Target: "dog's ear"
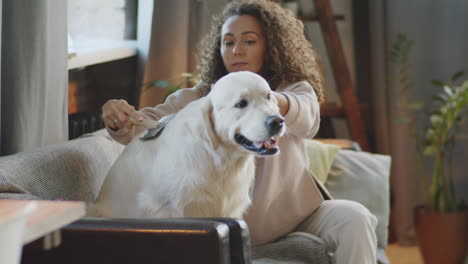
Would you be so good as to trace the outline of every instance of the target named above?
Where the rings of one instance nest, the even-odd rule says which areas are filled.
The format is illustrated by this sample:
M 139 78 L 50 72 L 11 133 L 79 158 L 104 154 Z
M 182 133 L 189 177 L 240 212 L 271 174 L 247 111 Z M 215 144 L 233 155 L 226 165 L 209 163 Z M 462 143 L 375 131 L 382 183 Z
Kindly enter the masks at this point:
M 211 101 L 211 98 L 207 97 L 204 98 L 206 99 L 202 108 L 202 116 L 204 127 L 203 131 L 201 132 L 203 137 L 205 137 L 205 140 L 210 144 L 213 149 L 217 149 L 219 145 L 220 141 L 215 129 L 215 122 L 213 114 L 213 105 Z

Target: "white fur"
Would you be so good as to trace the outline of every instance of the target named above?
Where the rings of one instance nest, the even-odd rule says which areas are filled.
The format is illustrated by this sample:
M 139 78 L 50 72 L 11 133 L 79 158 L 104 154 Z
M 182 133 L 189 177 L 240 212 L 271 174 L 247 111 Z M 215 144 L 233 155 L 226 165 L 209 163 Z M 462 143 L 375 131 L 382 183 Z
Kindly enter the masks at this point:
M 237 143 L 234 138 L 235 133 L 241 133 L 250 140 L 261 141 L 269 138 L 266 126 L 266 118 L 273 115 L 280 116 L 276 101 L 273 96 L 267 100 L 270 89 L 266 81 L 258 75 L 247 72 L 230 73 L 218 81 L 208 95 L 187 105 L 169 123 L 158 139 L 143 141 L 137 138 L 128 145 L 109 171 L 95 205 L 90 214 L 109 217 L 137 218 L 148 217 L 240 217 L 251 203 L 249 192 L 254 180 L 254 159 L 255 153 L 247 150 Z M 242 99 L 248 100 L 247 108 L 239 108 L 234 106 Z

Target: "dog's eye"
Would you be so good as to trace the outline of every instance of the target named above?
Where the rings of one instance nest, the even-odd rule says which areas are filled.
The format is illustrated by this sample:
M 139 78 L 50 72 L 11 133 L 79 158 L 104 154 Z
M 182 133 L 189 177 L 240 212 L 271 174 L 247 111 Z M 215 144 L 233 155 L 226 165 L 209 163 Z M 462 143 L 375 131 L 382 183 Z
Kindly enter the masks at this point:
M 242 100 L 238 102 L 235 106 L 237 108 L 243 108 L 247 106 L 248 105 L 248 101 L 246 99 L 242 99 Z
M 270 92 L 267 96 L 267 100 L 270 100 L 271 99 L 271 95 Z

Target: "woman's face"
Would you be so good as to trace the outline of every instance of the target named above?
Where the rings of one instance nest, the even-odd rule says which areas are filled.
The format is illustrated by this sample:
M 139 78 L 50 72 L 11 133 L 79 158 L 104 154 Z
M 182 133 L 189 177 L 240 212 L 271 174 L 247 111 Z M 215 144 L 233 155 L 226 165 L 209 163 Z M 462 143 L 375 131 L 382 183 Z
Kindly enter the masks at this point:
M 221 55 L 225 66 L 228 72 L 245 71 L 250 71 L 256 73 L 260 72 L 264 63 L 266 55 L 266 42 L 264 33 L 260 23 L 257 18 L 249 15 L 241 15 L 239 16 L 232 16 L 226 20 L 222 27 L 221 34 Z

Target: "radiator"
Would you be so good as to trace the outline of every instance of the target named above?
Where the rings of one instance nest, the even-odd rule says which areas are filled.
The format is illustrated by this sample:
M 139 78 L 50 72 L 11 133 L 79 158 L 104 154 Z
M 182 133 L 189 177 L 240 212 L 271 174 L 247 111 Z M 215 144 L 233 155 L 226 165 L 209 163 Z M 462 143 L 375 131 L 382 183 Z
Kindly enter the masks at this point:
M 69 115 L 69 140 L 74 139 L 84 134 L 93 132 L 102 128 L 104 128 L 104 123 L 101 118 L 101 112 L 82 112 Z

